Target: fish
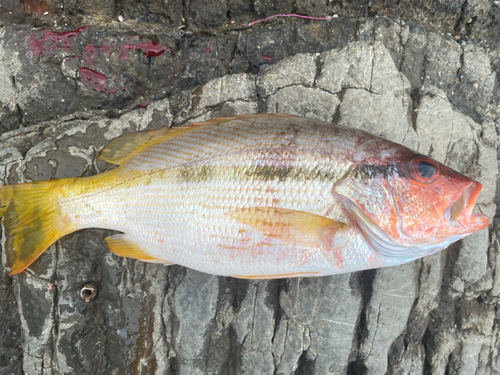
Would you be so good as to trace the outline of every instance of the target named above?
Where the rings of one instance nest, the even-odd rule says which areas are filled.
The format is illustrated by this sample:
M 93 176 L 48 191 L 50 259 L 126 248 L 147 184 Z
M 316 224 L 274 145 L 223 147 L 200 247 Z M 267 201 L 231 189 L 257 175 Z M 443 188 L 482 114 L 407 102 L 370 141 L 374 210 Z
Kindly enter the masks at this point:
M 487 228 L 489 220 L 484 214 L 472 211 L 483 185 L 434 160 L 398 144 L 363 131 L 334 124 L 285 114 L 254 114 L 219 118 L 185 126 L 125 134 L 111 141 L 101 152 L 98 158 L 118 167 L 89 177 L 55 179 L 0 187 L 0 213 L 3 229 L 4 263 L 11 275 L 19 274 L 31 264 L 54 242 L 66 235 L 85 228 L 103 228 L 122 232 L 105 238 L 110 251 L 119 256 L 168 265 L 176 264 L 210 274 L 247 279 L 264 279 L 324 276 L 399 265 L 437 252 L 472 233 Z

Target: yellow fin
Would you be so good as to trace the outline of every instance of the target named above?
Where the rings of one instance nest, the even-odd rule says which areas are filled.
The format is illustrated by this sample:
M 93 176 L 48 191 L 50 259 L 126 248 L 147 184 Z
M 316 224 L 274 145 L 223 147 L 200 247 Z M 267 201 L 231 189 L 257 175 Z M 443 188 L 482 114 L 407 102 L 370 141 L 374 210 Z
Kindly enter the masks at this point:
M 111 252 L 119 256 L 124 257 L 128 257 L 140 260 L 145 262 L 156 263 L 160 263 L 168 265 L 172 265 L 174 263 L 157 258 L 153 257 L 140 247 L 136 242 L 132 240 L 127 236 L 123 234 L 119 234 L 104 238 Z
M 251 207 L 234 210 L 229 213 L 232 218 L 243 224 L 250 225 L 255 229 L 264 232 L 267 236 L 279 239 L 284 242 L 296 244 L 302 246 L 313 246 L 328 247 L 330 246 L 337 231 L 345 228 L 346 224 L 332 220 L 326 217 L 305 212 L 281 208 L 265 207 Z
M 60 215 L 59 202 L 61 190 L 68 182 L 75 179 L 61 179 L 55 180 L 4 186 L 0 186 L 0 213 L 4 230 L 5 242 L 5 254 L 4 263 L 10 271 L 9 275 L 15 275 L 21 272 L 37 259 L 53 242 L 76 229 Z

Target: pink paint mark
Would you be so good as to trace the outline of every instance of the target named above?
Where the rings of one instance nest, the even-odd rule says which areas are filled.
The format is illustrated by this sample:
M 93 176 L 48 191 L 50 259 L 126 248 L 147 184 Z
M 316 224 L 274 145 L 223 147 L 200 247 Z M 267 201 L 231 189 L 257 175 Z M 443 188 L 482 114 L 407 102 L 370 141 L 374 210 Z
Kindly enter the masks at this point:
M 41 39 L 37 39 L 36 33 L 33 33 L 28 37 L 29 41 L 30 50 L 27 54 L 30 58 L 34 56 L 39 56 L 44 53 L 55 54 L 58 50 L 71 48 L 73 46 L 71 38 L 75 36 L 85 30 L 89 28 L 89 25 L 78 28 L 78 29 L 61 33 L 57 33 L 50 30 L 45 30 L 44 35 Z
M 295 17 L 307 19 L 322 20 L 328 20 L 334 18 L 332 17 L 314 17 L 306 16 L 295 14 L 279 14 L 255 21 L 245 25 L 243 26 L 251 26 L 257 23 L 269 20 L 270 19 L 278 17 Z
M 143 42 L 135 44 L 122 44 L 122 52 L 119 60 L 125 61 L 127 58 L 127 52 L 129 49 L 136 50 L 140 50 L 146 54 L 145 57 L 147 58 L 153 56 L 160 56 L 165 52 L 170 54 L 170 49 L 166 46 L 160 45 L 155 42 L 151 42 L 147 41 L 148 42 Z
M 90 64 L 94 62 L 97 56 L 98 49 L 101 48 L 91 44 L 87 44 L 87 45 L 83 51 L 82 56 L 85 61 Z
M 208 46 L 204 52 L 205 53 L 210 53 L 210 49 Z
M 102 47 L 91 44 L 87 44 L 84 50 L 83 51 L 82 56 L 85 61 L 90 64 L 94 62 L 95 62 L 99 50 L 102 50 L 109 55 L 111 53 L 111 49 L 108 43 L 106 41 Z
M 95 90 L 99 92 L 104 92 L 108 94 L 116 92 L 115 88 L 108 89 L 106 88 L 108 79 L 105 75 L 88 68 L 83 67 L 79 68 L 80 76 L 82 82 L 87 88 Z
M 262 56 L 264 59 L 269 61 L 273 59 L 272 58 L 268 56 L 263 54 Z
M 137 108 L 145 108 L 151 104 L 154 103 L 154 100 L 149 100 L 151 101 L 144 102 L 137 105 Z

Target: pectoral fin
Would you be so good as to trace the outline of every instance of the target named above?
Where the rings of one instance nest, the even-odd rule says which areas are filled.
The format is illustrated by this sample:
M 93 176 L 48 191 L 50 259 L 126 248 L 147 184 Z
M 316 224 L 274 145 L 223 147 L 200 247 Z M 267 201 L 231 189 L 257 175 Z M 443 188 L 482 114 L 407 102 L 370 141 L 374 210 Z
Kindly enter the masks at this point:
M 284 242 L 291 243 L 301 246 L 309 246 L 330 247 L 336 232 L 345 228 L 347 225 L 322 216 L 305 212 L 281 208 L 265 207 L 252 207 L 233 210 L 229 214 L 232 218 L 257 230 L 264 232 L 267 236 L 279 239 Z
M 160 263 L 168 265 L 172 265 L 173 263 L 160 259 L 151 256 L 134 241 L 125 235 L 123 234 L 119 234 L 104 238 L 111 252 L 119 256 L 124 257 L 128 257 L 141 260 L 141 261 L 153 263 Z

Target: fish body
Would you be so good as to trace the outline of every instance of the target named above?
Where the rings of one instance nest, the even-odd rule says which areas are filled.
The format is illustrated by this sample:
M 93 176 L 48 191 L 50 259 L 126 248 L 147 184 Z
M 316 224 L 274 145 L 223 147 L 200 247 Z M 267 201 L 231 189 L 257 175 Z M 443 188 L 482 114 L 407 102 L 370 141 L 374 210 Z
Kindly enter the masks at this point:
M 99 157 L 120 167 L 94 176 L 0 187 L 0 201 L 6 237 L 6 262 L 12 274 L 21 272 L 58 238 L 82 228 L 106 228 L 123 232 L 105 239 L 114 254 L 156 263 L 177 264 L 212 274 L 245 278 L 273 278 L 329 275 L 401 264 L 438 251 L 471 233 L 488 226 L 488 219 L 482 214 L 471 212 L 482 185 L 433 160 L 394 143 L 359 130 L 289 115 L 258 114 L 217 119 L 184 127 L 129 134 L 113 140 Z

